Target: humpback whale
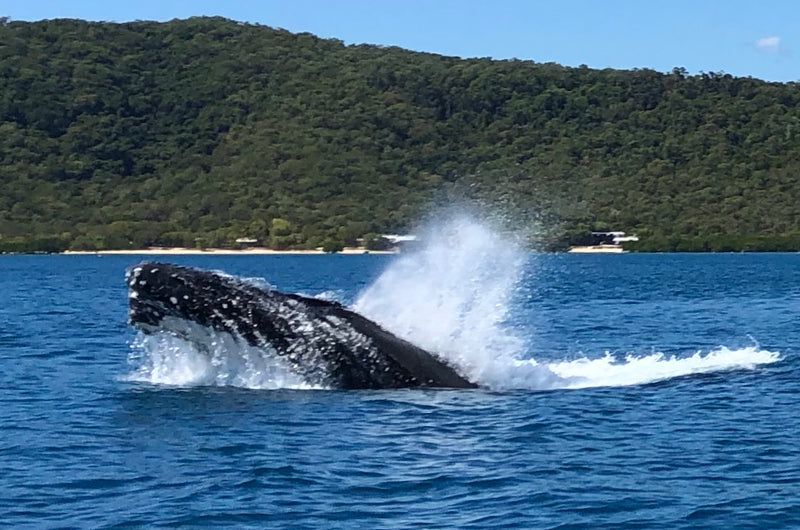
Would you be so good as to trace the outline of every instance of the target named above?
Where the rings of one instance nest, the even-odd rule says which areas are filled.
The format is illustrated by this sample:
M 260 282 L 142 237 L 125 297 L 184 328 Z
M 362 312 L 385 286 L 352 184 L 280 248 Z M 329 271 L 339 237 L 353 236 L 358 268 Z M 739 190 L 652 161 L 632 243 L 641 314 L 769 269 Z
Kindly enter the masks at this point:
M 262 287 L 224 273 L 159 262 L 143 262 L 125 270 L 129 292 L 129 324 L 147 334 L 162 331 L 180 334 L 187 322 L 230 334 L 236 339 L 275 355 L 309 383 L 344 389 L 364 389 L 425 387 L 473 388 L 477 386 L 463 377 L 451 366 L 436 356 L 394 335 L 376 323 L 338 303 Z

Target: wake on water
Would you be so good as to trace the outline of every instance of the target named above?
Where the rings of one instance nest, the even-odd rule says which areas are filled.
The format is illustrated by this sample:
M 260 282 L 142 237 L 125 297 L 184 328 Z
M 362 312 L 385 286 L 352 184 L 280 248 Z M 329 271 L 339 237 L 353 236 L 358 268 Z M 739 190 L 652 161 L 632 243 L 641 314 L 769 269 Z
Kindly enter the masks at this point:
M 380 324 L 393 333 L 439 355 L 458 368 L 463 375 L 485 387 L 498 390 L 519 389 L 535 390 L 644 384 L 687 375 L 748 368 L 779 361 L 779 354 L 753 346 L 733 350 L 723 347 L 713 351 L 680 358 L 659 353 L 638 356 L 629 354 L 622 360 L 607 353 L 598 359 L 585 357 L 568 361 L 536 361 L 527 354 L 524 342 L 507 321 L 525 264 L 525 254 L 515 245 L 483 225 L 466 216 L 455 216 L 431 226 L 423 235 L 424 247 L 411 253 L 401 255 L 356 300 L 353 309 Z M 212 385 L 264 389 L 290 388 L 305 389 L 315 388 L 285 366 L 277 355 L 245 344 L 228 334 L 189 324 L 181 337 L 164 332 L 151 335 L 139 334 L 131 347 L 131 363 L 137 367 L 127 380 L 179 386 Z

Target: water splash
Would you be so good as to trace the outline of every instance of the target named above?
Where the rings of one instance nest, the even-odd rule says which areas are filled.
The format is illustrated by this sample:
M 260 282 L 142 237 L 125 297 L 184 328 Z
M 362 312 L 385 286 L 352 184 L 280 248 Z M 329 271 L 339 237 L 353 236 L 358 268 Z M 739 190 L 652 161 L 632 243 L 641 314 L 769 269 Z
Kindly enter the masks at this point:
M 444 358 L 469 379 L 491 389 L 557 389 L 646 384 L 686 375 L 738 369 L 749 369 L 779 361 L 780 355 L 754 346 L 733 350 L 723 347 L 713 351 L 680 358 L 657 353 L 642 355 L 629 354 L 620 359 L 608 354 L 598 358 L 584 357 L 567 361 L 541 361 L 531 358 L 519 333 L 524 331 L 507 322 L 526 262 L 526 254 L 512 242 L 468 215 L 455 215 L 431 224 L 421 234 L 424 246 L 411 253 L 399 256 L 356 300 L 353 308 L 398 335 Z M 138 368 L 126 378 L 135 381 L 184 386 L 205 385 L 232 386 L 259 389 L 312 387 L 282 363 L 275 353 L 250 346 L 234 337 L 187 322 L 183 333 L 140 334 L 132 346 L 131 363 Z M 339 293 L 327 292 L 322 297 L 338 299 Z M 260 279 L 249 279 L 270 288 Z
M 152 334 L 139 333 L 131 345 L 128 363 L 137 368 L 123 379 L 128 381 L 175 386 L 228 386 L 252 389 L 278 389 L 282 388 L 303 389 L 323 388 L 309 384 L 285 365 L 277 355 L 262 348 L 255 348 L 227 333 L 218 331 L 187 321 L 181 321 L 180 325 L 173 323 L 172 329 L 183 329 L 179 334 L 165 331 Z
M 518 247 L 485 226 L 464 215 L 458 215 L 434 224 L 422 233 L 423 247 L 407 255 L 402 255 L 369 287 L 363 292 L 354 305 L 356 311 L 381 324 L 394 333 L 432 352 L 436 352 L 458 366 L 468 379 L 482 382 L 493 377 L 492 373 L 499 364 L 514 357 L 522 347 L 522 341 L 504 323 L 512 304 L 512 298 L 524 265 L 525 255 Z
M 688 375 L 701 374 L 738 369 L 753 369 L 760 365 L 770 364 L 781 359 L 778 353 L 760 349 L 756 346 L 733 350 L 723 347 L 705 354 L 699 351 L 688 357 L 665 356 L 662 352 L 643 356 L 627 355 L 622 362 L 609 354 L 597 359 L 579 359 L 575 361 L 552 363 L 548 364 L 548 369 L 568 381 L 567 388 L 582 388 L 602 386 L 624 386 L 651 383 Z
M 779 354 L 754 347 L 733 350 L 723 347 L 705 354 L 698 352 L 687 358 L 668 357 L 661 353 L 639 356 L 631 354 L 620 360 L 610 354 L 594 359 L 586 357 L 563 362 L 542 362 L 529 358 L 519 331 L 507 322 L 525 263 L 525 255 L 515 244 L 467 215 L 457 215 L 433 224 L 424 235 L 425 247 L 399 258 L 356 300 L 355 309 L 398 335 L 444 357 L 470 379 L 492 389 L 550 389 L 643 384 L 685 375 L 735 369 L 749 369 L 779 360 Z
M 534 359 L 516 360 L 505 366 L 505 376 L 486 384 L 496 389 L 574 389 L 612 386 L 626 386 L 647 384 L 684 376 L 742 369 L 753 369 L 761 365 L 771 364 L 780 360 L 779 353 L 759 349 L 755 346 L 733 350 L 724 347 L 705 353 L 699 351 L 688 357 L 668 356 L 660 352 L 639 356 L 630 353 L 621 359 L 608 353 L 599 358 L 582 357 L 574 360 L 539 363 Z M 497 372 L 503 372 L 499 366 Z

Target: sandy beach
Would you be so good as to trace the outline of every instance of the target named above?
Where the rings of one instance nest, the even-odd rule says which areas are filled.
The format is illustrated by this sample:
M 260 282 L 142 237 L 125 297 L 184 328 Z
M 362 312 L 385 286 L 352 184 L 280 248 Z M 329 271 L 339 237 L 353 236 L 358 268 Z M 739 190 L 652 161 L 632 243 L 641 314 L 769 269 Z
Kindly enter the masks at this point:
M 573 246 L 569 248 L 568 253 L 623 253 L 626 251 L 621 246 L 617 245 L 594 245 L 592 246 Z
M 226 249 L 216 248 L 200 249 L 184 247 L 153 247 L 145 249 L 107 250 L 97 251 L 66 251 L 62 254 L 77 255 L 322 255 L 326 253 L 320 249 L 310 250 L 275 250 L 264 247 L 251 247 L 243 249 Z M 371 251 L 357 247 L 347 247 L 336 254 L 358 255 L 367 254 L 394 254 L 396 251 Z

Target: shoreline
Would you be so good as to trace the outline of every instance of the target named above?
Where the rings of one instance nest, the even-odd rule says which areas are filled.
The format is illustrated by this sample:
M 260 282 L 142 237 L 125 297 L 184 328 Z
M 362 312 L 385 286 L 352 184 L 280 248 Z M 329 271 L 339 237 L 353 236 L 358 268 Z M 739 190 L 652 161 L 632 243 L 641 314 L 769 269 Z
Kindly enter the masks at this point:
M 571 246 L 566 253 L 597 253 L 618 254 L 627 252 L 619 245 L 614 245 L 603 244 L 599 245 L 577 246 Z
M 242 249 L 228 249 L 216 248 L 200 249 L 184 247 L 153 247 L 145 249 L 103 250 L 95 251 L 73 251 L 69 250 L 59 253 L 63 255 L 323 255 L 338 254 L 353 255 L 376 254 L 397 254 L 397 251 L 373 251 L 357 247 L 347 247 L 337 253 L 327 253 L 320 249 L 310 250 L 276 250 L 263 247 L 253 247 Z

